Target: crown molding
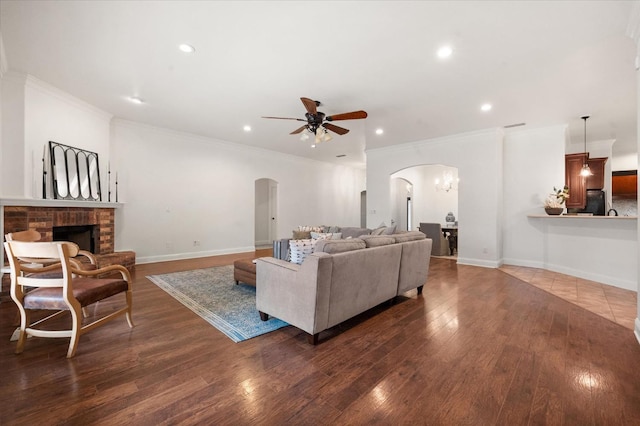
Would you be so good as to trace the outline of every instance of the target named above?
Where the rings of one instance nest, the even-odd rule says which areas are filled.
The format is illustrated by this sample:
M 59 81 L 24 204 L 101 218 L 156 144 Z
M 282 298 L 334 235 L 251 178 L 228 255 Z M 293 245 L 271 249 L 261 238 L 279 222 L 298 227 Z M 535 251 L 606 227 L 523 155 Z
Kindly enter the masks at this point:
M 140 129 L 145 131 L 154 132 L 179 139 L 184 139 L 193 143 L 203 144 L 209 146 L 215 146 L 239 153 L 250 153 L 259 155 L 261 158 L 270 157 L 276 159 L 285 159 L 293 162 L 297 164 L 301 163 L 328 165 L 338 168 L 345 168 L 350 169 L 363 170 L 357 167 L 332 163 L 294 155 L 277 151 L 223 140 L 172 129 L 160 127 L 144 123 L 129 120 L 117 117 L 114 117 L 111 123 L 112 128 L 119 126 L 132 129 Z M 112 136 L 118 130 L 112 130 Z
M 496 136 L 500 138 L 504 138 L 504 129 L 500 128 L 492 128 L 482 130 L 467 132 L 435 138 L 409 142 L 401 144 L 366 149 L 365 154 L 383 154 L 391 152 L 406 151 L 411 151 L 424 146 L 429 146 L 441 144 L 448 144 L 452 142 L 486 136 Z
M 29 74 L 23 74 L 25 81 L 25 88 L 33 89 L 62 101 L 72 106 L 95 115 L 98 118 L 108 122 L 113 118 L 113 114 L 109 113 L 70 94 L 52 85 Z

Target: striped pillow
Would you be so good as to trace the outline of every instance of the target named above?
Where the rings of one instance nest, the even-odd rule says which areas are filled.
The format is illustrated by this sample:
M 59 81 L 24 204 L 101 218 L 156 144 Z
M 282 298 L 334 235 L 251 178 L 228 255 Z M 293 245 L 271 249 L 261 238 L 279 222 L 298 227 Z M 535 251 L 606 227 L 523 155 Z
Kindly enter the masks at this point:
M 289 262 L 297 264 L 301 264 L 309 254 L 313 253 L 315 246 L 317 240 L 311 239 L 303 239 L 299 240 L 290 240 L 290 247 L 289 252 L 290 258 Z

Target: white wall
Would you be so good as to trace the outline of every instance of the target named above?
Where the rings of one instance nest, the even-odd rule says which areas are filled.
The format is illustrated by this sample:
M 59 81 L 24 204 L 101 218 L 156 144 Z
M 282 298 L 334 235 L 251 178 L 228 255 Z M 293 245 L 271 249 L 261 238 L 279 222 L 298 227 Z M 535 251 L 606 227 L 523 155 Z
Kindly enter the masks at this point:
M 566 125 L 548 128 L 507 132 L 505 136 L 504 151 L 504 220 L 503 224 L 504 234 L 504 263 L 541 268 L 544 267 L 543 256 L 543 233 L 539 221 L 529 219 L 527 215 L 544 213 L 543 203 L 554 187 L 559 188 L 565 185 L 564 166 Z
M 278 238 L 290 237 L 292 228 L 298 225 L 335 224 L 343 226 L 359 226 L 360 192 L 365 189 L 364 171 L 300 158 L 211 139 L 120 120 L 113 120 L 112 127 L 113 154 L 112 161 L 112 174 L 116 169 L 119 174 L 120 201 L 126 205 L 116 213 L 116 248 L 136 250 L 138 263 L 254 250 L 255 179 L 268 178 L 278 181 Z M 195 240 L 202 242 L 199 247 L 192 246 Z
M 2 154 L 0 171 L 1 179 L 0 194 L 5 197 L 25 197 L 24 184 L 25 177 L 24 138 L 25 117 L 24 110 L 24 92 L 25 78 L 13 73 L 8 73 L 3 75 L 1 83 L 2 87 L 2 97 L 0 106 L 2 110 L 2 130 L 1 148 Z
M 110 145 L 109 130 L 111 115 L 102 111 L 35 78 L 11 72 L 2 78 L 3 94 L 2 100 L 3 118 L 3 130 L 2 147 L 3 155 L 2 172 L 3 178 L 2 197 L 42 198 L 42 178 L 43 166 L 42 161 L 44 150 L 50 140 L 99 153 L 101 171 L 102 185 L 106 187 L 106 170 Z M 51 189 L 49 184 L 48 198 L 52 198 Z M 47 155 L 46 164 L 49 168 L 49 156 Z M 49 170 L 49 182 L 52 177 Z
M 498 129 L 482 131 L 377 149 L 367 150 L 367 190 L 368 204 L 367 225 L 371 227 L 391 220 L 390 176 L 396 172 L 414 166 L 428 164 L 444 164 L 457 168 L 460 181 L 458 192 L 458 204 L 459 212 L 457 216 L 459 223 L 458 262 L 482 266 L 497 267 L 501 262 L 502 250 L 503 132 Z M 417 199 L 418 189 L 414 187 L 414 195 Z

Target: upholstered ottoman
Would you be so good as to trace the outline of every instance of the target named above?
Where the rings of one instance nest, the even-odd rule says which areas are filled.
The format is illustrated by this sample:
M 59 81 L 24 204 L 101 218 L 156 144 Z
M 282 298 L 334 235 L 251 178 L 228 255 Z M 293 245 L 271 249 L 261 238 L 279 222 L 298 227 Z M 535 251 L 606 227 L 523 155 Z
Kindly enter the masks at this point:
M 256 284 L 256 265 L 253 261 L 253 259 L 241 259 L 234 262 L 234 278 L 236 285 L 240 282 L 255 286 Z

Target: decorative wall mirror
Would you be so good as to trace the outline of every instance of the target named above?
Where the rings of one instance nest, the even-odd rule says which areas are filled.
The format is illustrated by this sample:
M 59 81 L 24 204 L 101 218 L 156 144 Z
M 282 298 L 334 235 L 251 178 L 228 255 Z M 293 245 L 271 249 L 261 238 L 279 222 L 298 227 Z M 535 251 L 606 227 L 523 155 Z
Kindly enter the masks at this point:
M 54 199 L 88 200 L 91 201 L 102 201 L 101 192 L 98 157 L 97 153 L 88 151 L 51 141 L 49 141 L 49 148 L 52 174 L 53 190 Z

